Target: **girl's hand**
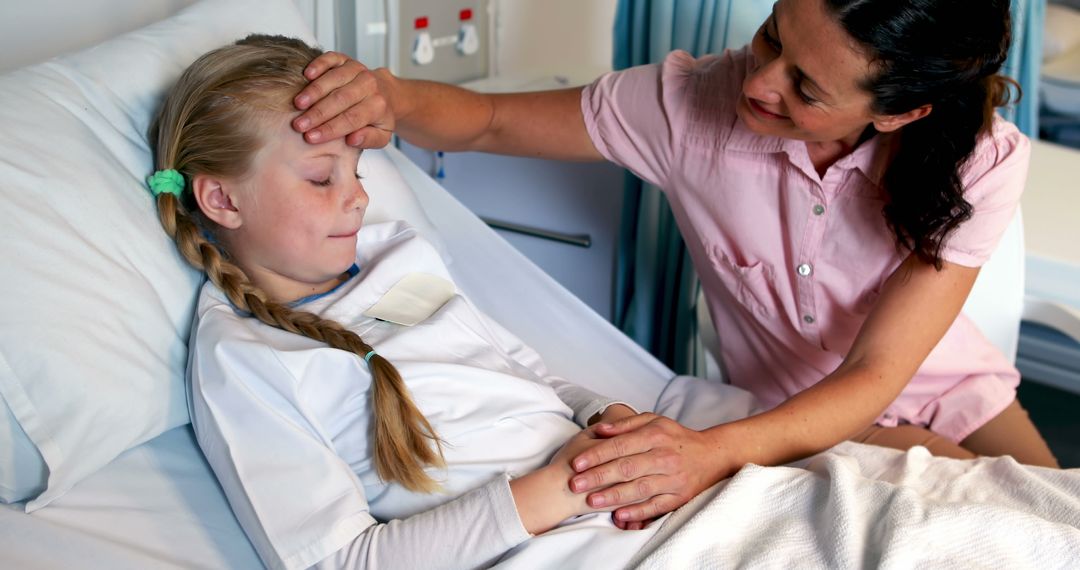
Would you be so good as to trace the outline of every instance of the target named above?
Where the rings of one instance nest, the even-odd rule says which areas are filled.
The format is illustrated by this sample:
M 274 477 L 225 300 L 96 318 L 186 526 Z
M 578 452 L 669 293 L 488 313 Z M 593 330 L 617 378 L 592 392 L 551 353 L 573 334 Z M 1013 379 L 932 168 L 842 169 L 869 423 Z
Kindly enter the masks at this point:
M 347 144 L 363 148 L 380 148 L 389 144 L 395 123 L 393 111 L 384 93 L 383 81 L 390 74 L 384 69 L 372 71 L 362 64 L 339 52 L 326 52 L 311 62 L 303 73 L 311 82 L 294 99 L 294 105 L 304 112 L 292 121 L 293 128 L 304 135 L 308 143 L 317 143 L 344 137 Z
M 591 428 L 586 428 L 566 442 L 546 466 L 509 482 L 518 513 L 524 526 L 531 534 L 540 534 L 549 530 L 567 518 L 577 515 L 611 509 L 596 509 L 588 505 L 583 494 L 572 493 L 567 482 L 575 473 L 570 466 L 570 459 L 595 445 L 601 441 Z
M 587 497 L 588 505 L 598 510 L 618 507 L 614 514 L 615 521 L 622 528 L 638 529 L 648 522 L 681 506 L 702 491 L 736 471 L 740 467 L 726 458 L 723 451 L 707 434 L 686 428 L 670 419 L 650 413 L 644 413 L 610 423 L 606 422 L 593 425 L 590 430 L 605 438 L 573 458 L 572 465 L 577 474 L 571 479 L 571 489 L 576 493 L 590 493 Z

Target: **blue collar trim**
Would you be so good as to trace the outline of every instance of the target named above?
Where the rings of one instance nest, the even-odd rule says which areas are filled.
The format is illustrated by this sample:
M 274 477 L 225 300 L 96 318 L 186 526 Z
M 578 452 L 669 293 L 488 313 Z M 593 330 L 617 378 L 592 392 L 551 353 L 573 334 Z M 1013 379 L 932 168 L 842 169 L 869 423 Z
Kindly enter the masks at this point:
M 354 263 L 351 267 L 347 269 L 348 277 L 340 283 L 331 289 L 325 292 L 313 294 L 291 302 L 287 304 L 288 307 L 295 308 L 301 305 L 318 299 L 331 294 L 339 289 L 359 273 L 359 269 L 358 265 Z

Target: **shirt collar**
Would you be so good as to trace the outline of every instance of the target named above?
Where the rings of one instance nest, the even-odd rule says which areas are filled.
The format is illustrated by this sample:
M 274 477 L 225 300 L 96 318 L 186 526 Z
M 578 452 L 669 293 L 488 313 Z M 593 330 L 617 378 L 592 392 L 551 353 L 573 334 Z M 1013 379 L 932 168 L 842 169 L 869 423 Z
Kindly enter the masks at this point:
M 757 134 L 750 130 L 740 118 L 736 117 L 725 147 L 728 150 L 761 154 L 785 153 L 790 163 L 814 172 L 804 141 Z M 895 137 L 891 135 L 878 133 L 862 143 L 851 153 L 837 161 L 831 168 L 846 170 L 856 168 L 874 184 L 879 185 L 889 162 L 894 146 L 892 142 Z
M 334 293 L 359 273 L 359 266 L 355 263 L 346 270 L 347 277 L 328 291 L 314 294 L 287 303 L 287 306 L 294 309 L 302 305 Z

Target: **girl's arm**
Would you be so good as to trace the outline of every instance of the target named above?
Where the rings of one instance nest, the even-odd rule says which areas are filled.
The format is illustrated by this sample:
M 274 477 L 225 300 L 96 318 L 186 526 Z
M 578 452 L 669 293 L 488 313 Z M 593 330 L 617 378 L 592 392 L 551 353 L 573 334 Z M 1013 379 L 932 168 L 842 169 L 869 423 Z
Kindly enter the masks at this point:
M 338 452 L 315 411 L 283 394 L 295 394 L 301 382 L 281 354 L 307 352 L 304 370 L 347 369 L 354 359 L 335 350 L 310 350 L 317 343 L 298 336 L 265 336 L 266 331 L 224 308 L 212 307 L 198 317 L 190 368 L 190 401 L 193 424 L 200 446 L 222 487 L 238 520 L 267 567 L 306 567 L 323 561 L 332 566 L 340 555 L 362 567 L 479 567 L 490 563 L 532 535 L 544 532 L 568 517 L 591 511 L 582 496 L 570 492 L 567 483 L 571 474 L 569 459 L 597 441 L 595 434 L 578 435 L 545 466 L 513 480 L 497 475 L 487 484 L 455 500 L 405 519 L 380 523 L 370 513 L 363 484 Z
M 393 130 L 410 142 L 429 149 L 449 151 L 475 151 L 569 160 L 603 160 L 587 134 L 581 109 L 581 88 L 522 94 L 480 94 L 447 84 L 397 78 L 385 69 L 372 70 L 340 53 L 328 52 L 312 62 L 304 73 L 313 80 L 294 100 L 296 107 L 305 111 L 292 124 L 311 142 L 346 136 L 349 144 L 372 148 L 386 146 Z
M 573 459 L 579 474 L 572 482 L 579 493 L 631 479 L 648 478 L 653 499 L 638 494 L 639 485 L 619 484 L 589 497 L 590 503 L 600 496 L 606 505 L 632 505 L 615 511 L 617 520 L 644 521 L 679 507 L 699 492 L 740 469 L 744 464 L 777 465 L 812 455 L 849 438 L 872 423 L 901 392 L 956 319 L 980 270 L 946 262 L 941 272 L 911 256 L 888 278 L 877 303 L 867 318 L 844 362 L 822 381 L 767 412 L 699 432 L 687 429 L 673 421 L 647 413 L 596 428 L 601 433 L 612 437 Z
M 592 511 L 584 504 L 584 496 L 569 492 L 566 483 L 570 475 L 569 459 L 595 442 L 597 436 L 585 431 L 571 439 L 548 466 L 509 482 L 510 493 L 506 492 L 507 481 L 498 479 L 451 502 L 408 518 L 370 526 L 344 546 L 314 566 L 319 569 L 366 568 L 455 568 L 491 566 L 508 550 L 529 537 L 521 531 L 522 525 L 529 534 L 540 534 L 573 515 Z

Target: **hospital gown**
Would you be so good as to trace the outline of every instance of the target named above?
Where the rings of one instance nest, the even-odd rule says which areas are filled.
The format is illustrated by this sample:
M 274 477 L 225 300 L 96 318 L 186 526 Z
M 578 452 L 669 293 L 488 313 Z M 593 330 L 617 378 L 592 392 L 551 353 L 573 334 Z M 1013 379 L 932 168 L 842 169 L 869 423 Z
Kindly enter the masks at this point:
M 445 491 L 422 495 L 380 480 L 374 469 L 371 437 L 370 372 L 361 357 L 269 326 L 234 309 L 219 288 L 207 282 L 199 299 L 190 352 L 190 405 L 197 438 L 243 528 L 263 561 L 271 568 L 304 568 L 315 564 L 405 568 L 457 568 L 486 566 L 500 561 L 510 566 L 563 566 L 589 552 L 617 565 L 620 557 L 629 557 L 651 533 L 618 531 L 607 513 L 578 517 L 542 538 L 549 542 L 543 548 L 523 529 L 510 494 L 509 478 L 539 468 L 594 415 L 615 401 L 548 375 L 538 354 L 480 312 L 460 292 L 423 322 L 409 328 L 362 315 L 404 276 L 417 271 L 451 279 L 438 253 L 409 226 L 392 222 L 362 228 L 358 239 L 357 274 L 326 294 L 304 301 L 297 307 L 348 326 L 399 369 L 417 405 L 442 439 L 447 468 L 428 470 Z M 608 551 L 592 546 L 598 536 L 609 536 Z

